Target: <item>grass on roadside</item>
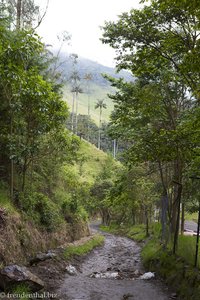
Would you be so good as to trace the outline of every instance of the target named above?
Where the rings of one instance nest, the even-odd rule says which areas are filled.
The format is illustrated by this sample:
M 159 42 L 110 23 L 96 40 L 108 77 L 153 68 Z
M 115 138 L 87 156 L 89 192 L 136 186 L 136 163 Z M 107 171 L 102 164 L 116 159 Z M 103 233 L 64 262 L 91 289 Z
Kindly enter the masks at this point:
M 175 255 L 172 254 L 172 247 L 168 247 L 164 251 L 163 246 L 158 238 L 154 237 L 143 247 L 141 254 L 142 260 L 144 265 L 147 270 L 155 272 L 161 276 L 166 282 L 168 284 L 176 290 L 181 298 L 181 299 L 200 300 L 200 274 L 199 269 L 194 269 L 194 262 L 196 241 L 196 237 L 186 236 L 179 236 L 179 241 L 177 254 Z M 200 263 L 200 252 L 198 258 Z
M 100 227 L 99 227 L 102 231 L 115 234 L 119 233 L 119 231 L 120 227 L 115 225 L 108 226 L 104 225 L 100 225 Z
M 179 238 L 178 243 L 178 247 L 176 257 L 181 259 L 187 264 L 191 266 L 194 266 L 195 257 L 196 245 L 196 236 L 188 236 L 180 235 Z M 142 251 L 142 256 L 144 264 L 150 260 L 158 255 L 157 252 L 162 251 L 162 246 L 158 238 L 154 236 L 145 246 Z M 198 266 L 200 269 L 200 252 L 199 250 L 198 261 Z M 167 247 L 169 252 L 171 248 L 172 250 L 172 245 Z
M 138 242 L 145 240 L 146 236 L 146 234 L 145 225 L 141 224 L 142 225 L 125 226 L 127 225 L 115 225 L 107 226 L 101 225 L 100 228 L 101 230 L 106 232 L 111 233 L 118 235 L 122 235 L 134 240 Z
M 95 235 L 93 238 L 82 245 L 76 246 L 71 246 L 67 247 L 64 253 L 64 258 L 67 260 L 77 255 L 80 256 L 84 255 L 88 253 L 94 249 L 96 247 L 103 245 L 104 241 L 104 237 L 100 235 Z
M 181 235 L 183 236 L 179 236 L 179 239 L 178 250 L 177 254 L 185 260 L 188 264 L 193 265 L 194 265 L 196 248 L 196 241 L 197 237 L 195 236 L 187 236 Z M 198 261 L 198 266 L 200 269 L 200 252 L 199 250 Z
M 129 229 L 127 233 L 127 237 L 128 237 L 134 240 L 139 242 L 142 241 L 146 239 L 146 232 L 145 225 L 136 225 L 138 226 L 133 226 Z
M 30 289 L 26 284 L 20 283 L 22 284 L 19 284 L 11 290 L 13 291 L 11 293 L 12 298 L 19 298 L 25 300 L 31 299 L 30 298 L 30 294 L 33 294 Z
M 198 222 L 198 213 L 197 212 L 193 213 L 186 212 L 185 215 L 185 220 L 190 221 Z
M 129 226 L 127 225 L 119 225 L 113 224 L 110 226 L 106 226 L 102 225 L 101 224 L 100 229 L 106 232 L 113 233 L 113 234 L 122 235 L 139 242 L 145 241 L 147 239 L 146 230 L 146 226 L 143 224 Z M 149 236 L 152 236 L 157 238 L 160 236 L 161 232 L 161 225 L 158 223 L 153 223 L 149 225 Z

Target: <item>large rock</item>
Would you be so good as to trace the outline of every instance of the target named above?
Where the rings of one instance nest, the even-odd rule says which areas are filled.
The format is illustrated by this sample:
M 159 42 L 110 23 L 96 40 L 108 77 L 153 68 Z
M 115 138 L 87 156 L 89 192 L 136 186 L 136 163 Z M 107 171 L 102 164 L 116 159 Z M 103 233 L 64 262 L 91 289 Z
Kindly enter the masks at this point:
M 49 260 L 47 259 L 52 259 L 56 257 L 56 254 L 50 251 L 46 252 L 48 253 L 38 253 L 35 257 L 30 260 L 30 265 L 36 264 L 42 261 Z
M 36 292 L 44 288 L 44 283 L 35 275 L 30 272 L 26 267 L 22 267 L 17 265 L 9 265 L 11 266 L 7 266 L 0 271 L 0 287 L 4 290 L 9 290 L 11 289 L 15 286 L 22 283 L 26 284 L 29 287 L 31 291 Z

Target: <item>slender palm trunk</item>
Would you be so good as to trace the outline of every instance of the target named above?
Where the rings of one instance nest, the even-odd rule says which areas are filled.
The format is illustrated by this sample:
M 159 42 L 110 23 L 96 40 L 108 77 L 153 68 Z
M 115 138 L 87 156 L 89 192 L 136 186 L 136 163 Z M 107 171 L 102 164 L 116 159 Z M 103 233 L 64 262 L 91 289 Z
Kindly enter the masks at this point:
M 100 111 L 99 122 L 99 128 L 98 143 L 98 149 L 101 149 L 101 131 L 102 117 L 102 107 L 100 107 Z
M 73 91 L 72 109 L 71 122 L 71 131 L 74 132 L 74 117 L 75 103 L 75 94 Z
M 75 132 L 77 136 L 78 130 L 78 93 L 77 92 L 75 93 L 76 97 L 75 95 L 76 104 L 76 108 L 75 121 Z
M 17 3 L 17 13 L 16 28 L 18 30 L 20 30 L 21 26 L 22 9 L 22 0 L 18 0 Z
M 88 129 L 87 127 L 88 131 L 88 142 L 90 139 L 90 100 L 89 91 L 89 87 L 88 90 Z

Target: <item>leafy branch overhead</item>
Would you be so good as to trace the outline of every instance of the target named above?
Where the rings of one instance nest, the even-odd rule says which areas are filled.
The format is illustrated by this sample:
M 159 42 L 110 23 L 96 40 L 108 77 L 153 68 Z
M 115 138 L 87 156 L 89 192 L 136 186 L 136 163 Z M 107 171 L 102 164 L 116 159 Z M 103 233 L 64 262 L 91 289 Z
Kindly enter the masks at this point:
M 199 141 L 199 123 L 196 118 L 199 114 L 200 84 L 200 71 L 198 62 L 200 58 L 200 8 L 196 1 L 153 0 L 151 1 L 142 1 L 145 5 L 140 9 L 133 9 L 129 12 L 121 14 L 116 22 L 106 22 L 103 28 L 103 35 L 102 42 L 109 45 L 115 49 L 118 70 L 125 69 L 131 72 L 137 79 L 133 82 L 126 82 L 107 77 L 113 87 L 117 88 L 117 93 L 108 96 L 114 101 L 114 110 L 111 117 L 111 131 L 114 136 L 129 141 L 129 148 L 126 154 L 127 163 L 130 169 L 137 163 L 146 164 L 149 177 L 153 173 L 158 175 L 163 190 L 160 196 L 162 211 L 162 222 L 163 238 L 168 241 L 167 231 L 174 239 L 173 251 L 176 252 L 179 228 L 180 204 L 184 205 L 188 199 L 183 197 L 187 194 L 188 184 L 187 186 L 188 174 L 195 172 L 199 173 L 199 161 L 198 157 Z M 182 217 L 182 231 L 184 222 L 184 211 Z
M 153 77 L 154 79 L 158 78 L 161 70 L 170 68 L 174 71 L 175 75 L 185 82 L 194 94 L 198 93 L 199 85 L 199 65 L 198 63 L 200 42 L 199 37 L 199 8 L 195 1 L 179 1 L 171 0 L 161 1 L 151 1 L 151 5 L 146 5 L 143 9 L 139 10 L 134 9 L 127 13 L 122 14 L 117 22 L 105 22 L 104 30 L 102 42 L 111 45 L 116 51 L 116 61 L 119 69 L 129 69 L 137 76 L 143 75 Z

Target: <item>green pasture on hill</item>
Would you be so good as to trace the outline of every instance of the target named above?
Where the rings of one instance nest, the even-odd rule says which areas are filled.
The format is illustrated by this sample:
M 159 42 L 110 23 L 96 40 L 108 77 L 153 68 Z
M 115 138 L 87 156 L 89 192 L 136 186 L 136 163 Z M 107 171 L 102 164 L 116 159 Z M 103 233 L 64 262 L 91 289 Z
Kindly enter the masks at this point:
M 114 106 L 112 100 L 108 98 L 107 94 L 109 94 L 113 93 L 113 89 L 112 88 L 107 86 L 103 87 L 98 85 L 94 83 L 91 83 L 90 88 L 89 98 L 90 104 L 90 109 L 91 117 L 95 122 L 98 126 L 99 122 L 99 109 L 95 109 L 95 106 L 98 100 L 104 99 L 107 106 L 107 108 L 103 110 L 102 117 L 102 121 L 104 122 L 108 122 L 110 117 L 110 115 L 113 110 Z M 86 91 L 83 86 L 83 89 L 84 92 L 78 95 L 78 114 L 88 115 L 88 95 Z M 71 92 L 70 91 L 70 87 L 65 86 L 64 89 L 64 97 L 71 111 L 72 108 L 72 101 L 73 97 Z

